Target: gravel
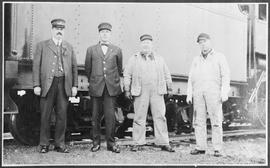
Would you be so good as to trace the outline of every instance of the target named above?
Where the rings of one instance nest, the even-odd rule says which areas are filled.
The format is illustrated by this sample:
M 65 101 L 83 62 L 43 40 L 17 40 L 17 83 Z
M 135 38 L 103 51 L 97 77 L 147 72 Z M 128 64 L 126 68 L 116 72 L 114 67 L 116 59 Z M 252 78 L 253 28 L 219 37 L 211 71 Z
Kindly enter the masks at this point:
M 78 144 L 69 144 L 70 153 L 66 154 L 59 153 L 52 151 L 53 146 L 50 146 L 50 152 L 45 154 L 38 153 L 38 147 L 27 146 L 23 146 L 13 141 L 4 141 L 3 156 L 3 165 L 35 165 L 39 164 L 46 165 L 110 165 L 141 165 L 139 164 L 148 165 L 181 165 L 185 164 L 192 165 L 210 164 L 225 165 L 244 165 L 242 164 L 262 165 L 266 164 L 266 141 L 265 137 L 246 137 L 242 136 L 241 138 L 228 138 L 224 143 L 223 157 L 214 157 L 211 142 L 208 140 L 209 148 L 205 155 L 194 156 L 189 154 L 190 150 L 195 147 L 194 141 L 184 140 L 179 141 L 175 140 L 171 141 L 172 147 L 173 145 L 176 151 L 175 153 L 168 153 L 155 146 L 150 143 L 144 147 L 144 150 L 136 152 L 130 151 L 131 145 L 120 145 L 121 153 L 117 154 L 107 151 L 106 145 L 103 141 L 100 151 L 94 153 L 90 151 L 91 145 L 90 143 Z

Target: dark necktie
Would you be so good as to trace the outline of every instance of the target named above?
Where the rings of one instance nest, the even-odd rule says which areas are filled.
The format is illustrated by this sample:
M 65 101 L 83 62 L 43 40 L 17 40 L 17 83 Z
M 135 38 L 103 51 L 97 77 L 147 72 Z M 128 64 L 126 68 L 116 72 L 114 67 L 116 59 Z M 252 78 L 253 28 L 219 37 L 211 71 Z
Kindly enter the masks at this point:
M 61 50 L 61 43 L 59 42 L 58 41 L 57 46 L 58 58 L 57 63 L 58 61 L 58 70 L 59 72 L 63 72 L 63 70 L 61 58 L 61 53 L 62 55 Z
M 100 43 L 101 46 L 106 46 L 107 48 L 109 44 L 107 43 Z
M 153 53 L 148 54 L 148 55 L 145 53 L 141 52 L 142 57 L 145 59 L 148 59 L 146 57 L 150 58 L 150 60 L 153 60 L 154 58 Z
M 213 50 L 211 49 L 205 53 L 201 52 L 203 53 L 201 53 L 204 58 L 207 58 L 208 54 Z

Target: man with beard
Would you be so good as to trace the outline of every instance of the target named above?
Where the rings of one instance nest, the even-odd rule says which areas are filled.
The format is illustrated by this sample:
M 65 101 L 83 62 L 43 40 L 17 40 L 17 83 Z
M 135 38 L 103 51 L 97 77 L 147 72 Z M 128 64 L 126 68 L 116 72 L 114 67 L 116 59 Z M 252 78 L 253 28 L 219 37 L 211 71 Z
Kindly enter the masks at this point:
M 33 64 L 33 77 L 34 93 L 39 96 L 41 96 L 40 100 L 41 116 L 40 139 L 40 153 L 46 153 L 49 151 L 50 129 L 50 117 L 54 108 L 56 118 L 55 133 L 54 138 L 55 142 L 55 146 L 54 150 L 58 152 L 65 153 L 69 152 L 65 145 L 65 140 L 66 120 L 68 104 L 68 98 L 77 94 L 78 79 L 77 64 L 75 54 L 72 46 L 67 42 L 63 40 L 64 34 L 65 24 L 65 20 L 61 19 L 55 19 L 51 21 L 52 27 L 51 31 L 52 37 L 51 39 L 38 43 L 36 47 L 36 51 L 34 55 Z

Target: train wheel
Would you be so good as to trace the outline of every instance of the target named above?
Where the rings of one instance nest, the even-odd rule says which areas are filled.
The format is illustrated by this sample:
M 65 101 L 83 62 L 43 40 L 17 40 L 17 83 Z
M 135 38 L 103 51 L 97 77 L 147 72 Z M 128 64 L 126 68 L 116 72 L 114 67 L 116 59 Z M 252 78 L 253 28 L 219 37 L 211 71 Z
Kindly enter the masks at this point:
M 166 113 L 165 115 L 167 120 L 167 124 L 168 130 L 169 132 L 173 132 L 176 128 L 175 127 L 177 121 L 176 117 L 176 113 L 177 105 L 175 102 L 171 101 L 167 101 L 166 104 Z
M 18 113 L 10 114 L 9 120 L 8 123 L 9 129 L 11 133 L 15 140 L 22 144 L 27 145 L 37 145 L 39 142 L 40 122 L 40 113 L 36 111 L 38 105 L 38 101 L 34 98 L 32 94 L 25 94 L 24 96 L 16 99 L 16 100 L 18 107 Z
M 9 128 L 11 133 L 15 140 L 16 140 L 20 143 L 26 145 L 38 145 L 39 141 L 39 136 L 40 122 L 39 124 L 40 118 L 37 116 L 32 116 L 30 121 L 29 119 L 28 121 L 27 117 L 21 115 L 23 114 L 19 113 L 17 114 L 11 114 L 10 117 Z

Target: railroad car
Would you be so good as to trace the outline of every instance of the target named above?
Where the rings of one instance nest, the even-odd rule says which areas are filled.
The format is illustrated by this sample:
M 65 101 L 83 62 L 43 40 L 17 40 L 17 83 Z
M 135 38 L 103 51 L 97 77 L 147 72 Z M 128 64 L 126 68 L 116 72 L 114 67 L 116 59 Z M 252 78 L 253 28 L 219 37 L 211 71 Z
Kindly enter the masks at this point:
M 84 63 L 87 47 L 98 43 L 98 34 L 97 25 L 102 22 L 110 22 L 112 26 L 112 42 L 121 48 L 123 53 L 123 64 L 125 65 L 130 56 L 139 50 L 139 36 L 145 33 L 152 34 L 154 41 L 154 48 L 165 60 L 171 72 L 173 83 L 174 97 L 165 96 L 166 108 L 166 114 L 169 131 L 186 132 L 192 131 L 192 105 L 188 105 L 185 101 L 188 75 L 192 59 L 200 53 L 196 40 L 199 33 L 205 32 L 211 35 L 215 50 L 222 52 L 226 56 L 231 72 L 231 89 L 228 101 L 223 104 L 224 118 L 224 128 L 228 128 L 235 123 L 249 123 L 265 126 L 265 108 L 267 68 L 266 64 L 267 54 L 267 15 L 267 4 L 205 3 L 78 3 L 27 2 L 19 3 L 3 3 L 4 15 L 4 37 L 3 41 L 4 47 L 4 54 L 3 58 L 4 70 L 4 131 L 10 131 L 13 137 L 22 144 L 33 145 L 38 145 L 40 121 L 39 98 L 33 94 L 32 71 L 32 63 L 37 42 L 51 38 L 50 30 L 51 26 L 50 21 L 55 18 L 62 18 L 66 20 L 65 40 L 73 45 L 77 57 L 79 77 L 78 95 L 71 98 L 68 111 L 67 140 L 74 138 L 91 137 L 91 99 L 88 95 L 88 81 L 84 69 Z M 122 93 L 117 100 L 116 115 L 118 123 L 117 134 L 121 138 L 132 129 L 133 108 L 132 101 L 126 99 Z M 153 132 L 153 126 L 150 111 L 147 120 L 147 133 Z M 51 119 L 52 133 L 54 130 L 55 118 L 53 114 Z

